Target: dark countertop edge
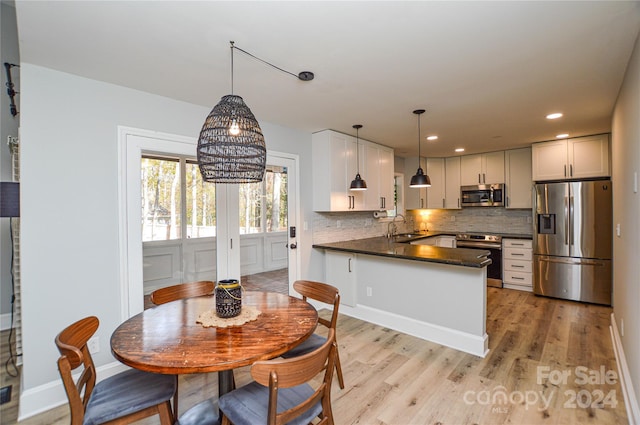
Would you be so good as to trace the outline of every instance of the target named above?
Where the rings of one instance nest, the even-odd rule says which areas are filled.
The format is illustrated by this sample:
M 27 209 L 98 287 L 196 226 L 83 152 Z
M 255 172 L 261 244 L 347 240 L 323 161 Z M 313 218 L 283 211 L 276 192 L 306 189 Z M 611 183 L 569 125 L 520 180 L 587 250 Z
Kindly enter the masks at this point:
M 352 244 L 358 241 L 343 241 L 324 244 L 313 244 L 312 247 L 318 249 L 326 249 L 336 251 L 386 257 L 391 258 L 451 265 L 476 268 L 486 267 L 492 263 L 491 259 L 486 257 L 480 260 L 481 256 L 470 254 L 464 258 L 438 257 L 398 254 L 385 251 L 360 248 L 339 246 L 339 244 L 344 243 Z M 488 256 L 491 252 L 479 249 L 457 248 L 450 248 L 430 246 L 430 250 L 445 252 L 448 250 L 455 250 L 458 252 L 483 251 Z M 366 241 L 372 241 L 379 240 L 379 237 L 357 240 L 361 243 L 366 243 Z M 400 246 L 409 246 L 409 244 L 403 243 L 396 243 Z

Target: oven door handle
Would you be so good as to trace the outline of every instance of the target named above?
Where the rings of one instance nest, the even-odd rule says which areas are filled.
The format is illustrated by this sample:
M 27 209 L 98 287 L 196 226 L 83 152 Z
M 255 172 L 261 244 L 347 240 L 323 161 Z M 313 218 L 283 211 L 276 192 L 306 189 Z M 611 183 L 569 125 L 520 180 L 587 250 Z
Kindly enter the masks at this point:
M 503 246 L 496 244 L 487 243 L 475 242 L 471 242 L 457 241 L 456 243 L 456 247 L 477 248 L 494 249 L 501 250 Z

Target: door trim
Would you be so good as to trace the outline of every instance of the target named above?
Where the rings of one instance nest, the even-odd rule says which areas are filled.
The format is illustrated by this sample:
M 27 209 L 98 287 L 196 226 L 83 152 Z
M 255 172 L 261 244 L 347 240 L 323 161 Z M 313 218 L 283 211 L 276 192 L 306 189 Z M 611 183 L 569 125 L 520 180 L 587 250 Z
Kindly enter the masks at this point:
M 189 137 L 153 131 L 122 126 L 118 126 L 118 211 L 121 307 L 121 317 L 123 321 L 144 310 L 144 298 L 143 271 L 142 232 L 140 224 L 140 205 L 141 193 L 140 180 L 141 170 L 140 159 L 143 153 L 151 151 L 188 155 L 194 155 L 197 143 L 196 139 Z

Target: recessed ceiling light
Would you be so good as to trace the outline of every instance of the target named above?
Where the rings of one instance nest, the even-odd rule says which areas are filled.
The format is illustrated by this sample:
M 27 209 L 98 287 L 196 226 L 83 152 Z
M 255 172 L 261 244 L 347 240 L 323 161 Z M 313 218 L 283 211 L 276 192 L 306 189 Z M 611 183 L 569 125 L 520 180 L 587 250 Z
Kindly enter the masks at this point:
M 553 119 L 557 119 L 563 116 L 563 114 L 561 113 L 551 113 L 546 116 L 546 118 L 551 120 Z
M 433 141 L 431 140 L 437 140 L 438 138 L 438 136 L 434 135 L 430 136 L 429 137 L 428 135 L 427 140 Z
M 556 135 L 556 138 L 559 139 L 565 138 L 569 137 L 569 134 L 563 133 L 565 134 L 560 134 Z
M 455 152 L 463 152 L 466 150 L 463 148 L 457 148 L 456 147 Z

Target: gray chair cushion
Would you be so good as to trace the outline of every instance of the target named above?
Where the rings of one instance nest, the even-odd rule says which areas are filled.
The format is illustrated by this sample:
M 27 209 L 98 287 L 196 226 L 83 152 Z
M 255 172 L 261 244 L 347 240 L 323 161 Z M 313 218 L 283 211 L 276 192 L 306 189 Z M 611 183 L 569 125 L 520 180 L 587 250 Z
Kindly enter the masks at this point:
M 208 399 L 192 407 L 182 414 L 176 424 L 177 425 L 220 425 L 218 402 L 214 399 Z
M 219 398 L 220 408 L 234 425 L 251 425 L 266 424 L 269 397 L 267 388 L 254 381 Z M 278 390 L 278 398 L 277 411 L 281 412 L 299 404 L 312 395 L 314 391 L 310 385 L 304 384 L 291 388 L 283 388 Z M 289 423 L 289 425 L 307 425 L 322 412 L 322 406 L 319 400 L 314 406 L 297 418 Z
M 158 404 L 171 399 L 176 390 L 176 376 L 151 373 L 131 369 L 108 378 L 96 384 L 85 411 L 84 425 L 97 425 Z
M 326 338 L 321 336 L 314 333 L 302 343 L 292 349 L 281 355 L 281 357 L 286 358 L 290 358 L 295 357 L 306 354 L 310 352 L 315 350 L 326 342 Z

